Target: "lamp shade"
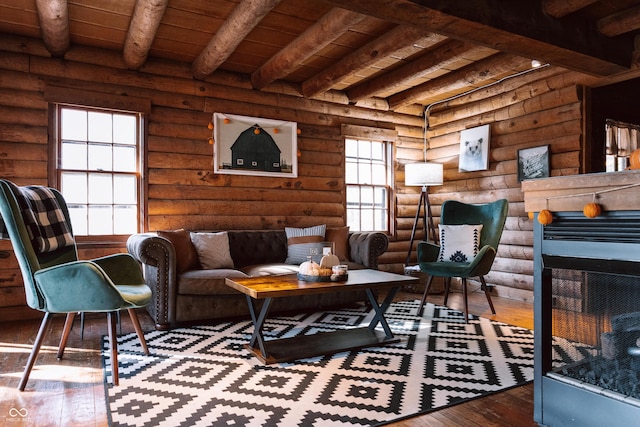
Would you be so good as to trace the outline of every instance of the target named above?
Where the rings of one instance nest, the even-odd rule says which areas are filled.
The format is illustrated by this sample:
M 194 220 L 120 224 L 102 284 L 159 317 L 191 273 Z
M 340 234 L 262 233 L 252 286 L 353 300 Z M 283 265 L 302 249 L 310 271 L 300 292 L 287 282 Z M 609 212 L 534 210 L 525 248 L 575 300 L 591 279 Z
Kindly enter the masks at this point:
M 405 185 L 410 186 L 428 186 L 443 185 L 443 165 L 439 163 L 433 163 L 425 162 L 423 163 L 414 163 L 405 165 Z

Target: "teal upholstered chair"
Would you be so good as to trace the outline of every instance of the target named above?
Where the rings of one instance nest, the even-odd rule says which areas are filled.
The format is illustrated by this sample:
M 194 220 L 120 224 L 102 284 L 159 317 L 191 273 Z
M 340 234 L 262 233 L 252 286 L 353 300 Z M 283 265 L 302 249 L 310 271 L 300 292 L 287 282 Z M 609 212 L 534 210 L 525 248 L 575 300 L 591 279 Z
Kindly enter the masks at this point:
M 146 306 L 151 299 L 151 290 L 145 283 L 140 266 L 129 254 L 121 253 L 88 261 L 78 259 L 76 245 L 72 233 L 67 205 L 61 194 L 54 189 L 33 186 L 19 187 L 7 180 L 0 180 L 0 206 L 2 234 L 10 238 L 23 278 L 28 307 L 44 312 L 44 316 L 18 388 L 24 390 L 53 314 L 66 313 L 66 319 L 57 356 L 61 359 L 76 313 L 93 312 L 107 312 L 110 344 L 114 386 L 118 384 L 118 373 L 116 329 L 116 313 L 120 310 L 127 309 L 145 352 L 147 348 L 138 318 L 133 309 Z M 29 194 L 45 194 L 49 198 L 37 199 L 30 198 Z M 46 218 L 39 216 L 32 214 L 44 210 Z M 30 210 L 37 205 L 39 210 Z M 48 228 L 42 225 L 43 220 Z
M 445 292 L 444 305 L 447 304 L 452 276 L 461 278 L 464 299 L 465 321 L 468 321 L 467 278 L 478 276 L 493 314 L 496 313 L 484 277 L 491 269 L 502 233 L 508 212 L 508 201 L 503 199 L 487 204 L 468 204 L 452 200 L 445 201 L 441 207 L 440 225 L 461 225 L 465 224 L 474 225 L 482 224 L 477 254 L 471 258 L 453 259 L 441 259 L 440 254 L 441 246 L 428 242 L 419 242 L 417 249 L 418 263 L 421 271 L 428 274 L 429 276 L 421 301 L 420 316 L 422 315 L 427 296 L 433 277 L 443 277 L 445 281 Z M 441 231 L 441 244 L 446 244 L 443 240 Z

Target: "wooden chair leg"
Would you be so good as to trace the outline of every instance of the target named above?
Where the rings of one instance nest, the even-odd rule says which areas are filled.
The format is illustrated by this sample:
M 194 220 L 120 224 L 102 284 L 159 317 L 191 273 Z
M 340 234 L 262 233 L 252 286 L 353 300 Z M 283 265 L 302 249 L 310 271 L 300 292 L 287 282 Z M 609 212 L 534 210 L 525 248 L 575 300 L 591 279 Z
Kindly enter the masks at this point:
M 446 277 L 445 280 L 445 294 L 443 302 L 444 307 L 445 306 L 447 306 L 448 298 L 450 290 L 451 283 L 451 279 L 450 277 Z
M 468 303 L 467 280 L 466 278 L 462 278 L 462 286 L 464 303 L 464 307 L 465 323 L 468 323 L 469 317 Z
M 68 338 L 73 325 L 73 323 L 76 313 L 67 313 L 62 335 L 57 354 L 57 358 L 58 360 L 62 359 Z
M 50 323 L 52 318 L 52 314 L 47 312 L 45 314 L 43 319 L 31 352 L 29 357 L 22 377 L 18 387 L 19 391 L 24 391 L 27 382 L 42 344 L 46 331 Z
M 420 306 L 418 314 L 419 317 L 422 317 L 429 289 L 430 289 L 431 284 L 433 277 L 434 276 L 430 275 L 429 276 L 426 283 L 425 289 L 422 296 L 420 304 Z
M 146 342 L 137 314 L 134 309 L 128 309 L 129 314 L 135 330 L 139 338 L 144 354 L 149 354 L 148 348 Z
M 112 311 L 107 314 L 108 328 L 108 333 L 110 342 L 111 358 L 112 369 L 113 385 L 115 386 L 119 385 L 118 362 L 117 348 L 116 317 Z
M 496 312 L 490 295 L 490 291 L 483 276 L 479 276 L 482 286 L 481 286 L 484 291 L 486 297 L 492 312 L 495 316 Z

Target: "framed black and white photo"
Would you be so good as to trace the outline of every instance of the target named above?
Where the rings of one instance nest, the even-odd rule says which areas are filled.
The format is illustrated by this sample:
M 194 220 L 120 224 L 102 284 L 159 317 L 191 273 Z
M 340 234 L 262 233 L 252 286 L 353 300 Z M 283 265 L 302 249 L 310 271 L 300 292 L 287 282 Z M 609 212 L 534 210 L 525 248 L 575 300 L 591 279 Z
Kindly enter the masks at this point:
M 460 135 L 459 171 L 464 172 L 484 170 L 488 169 L 489 150 L 490 130 L 490 125 L 485 125 L 477 127 L 463 130 Z
M 550 176 L 549 145 L 542 146 L 518 150 L 518 182 L 529 179 L 541 178 Z
M 219 113 L 214 113 L 213 120 L 214 150 L 214 172 L 222 174 L 252 175 L 282 177 L 297 177 L 297 123 L 293 122 Z

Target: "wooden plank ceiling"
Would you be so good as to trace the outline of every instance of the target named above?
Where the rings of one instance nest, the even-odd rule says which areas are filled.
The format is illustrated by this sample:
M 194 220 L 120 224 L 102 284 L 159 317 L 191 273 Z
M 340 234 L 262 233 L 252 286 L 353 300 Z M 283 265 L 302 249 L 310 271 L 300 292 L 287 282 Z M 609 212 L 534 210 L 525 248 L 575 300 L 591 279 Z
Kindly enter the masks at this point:
M 188 63 L 195 79 L 207 79 L 216 72 L 235 73 L 248 80 L 256 90 L 286 90 L 308 98 L 335 99 L 354 104 L 420 115 L 426 105 L 530 68 L 532 59 L 595 76 L 609 77 L 629 73 L 637 67 L 640 44 L 640 1 L 620 0 L 266 0 L 0 0 L 0 33 L 40 38 L 52 56 L 62 57 L 74 46 L 97 47 L 119 51 L 127 68 L 143 71 L 152 59 L 166 59 Z

